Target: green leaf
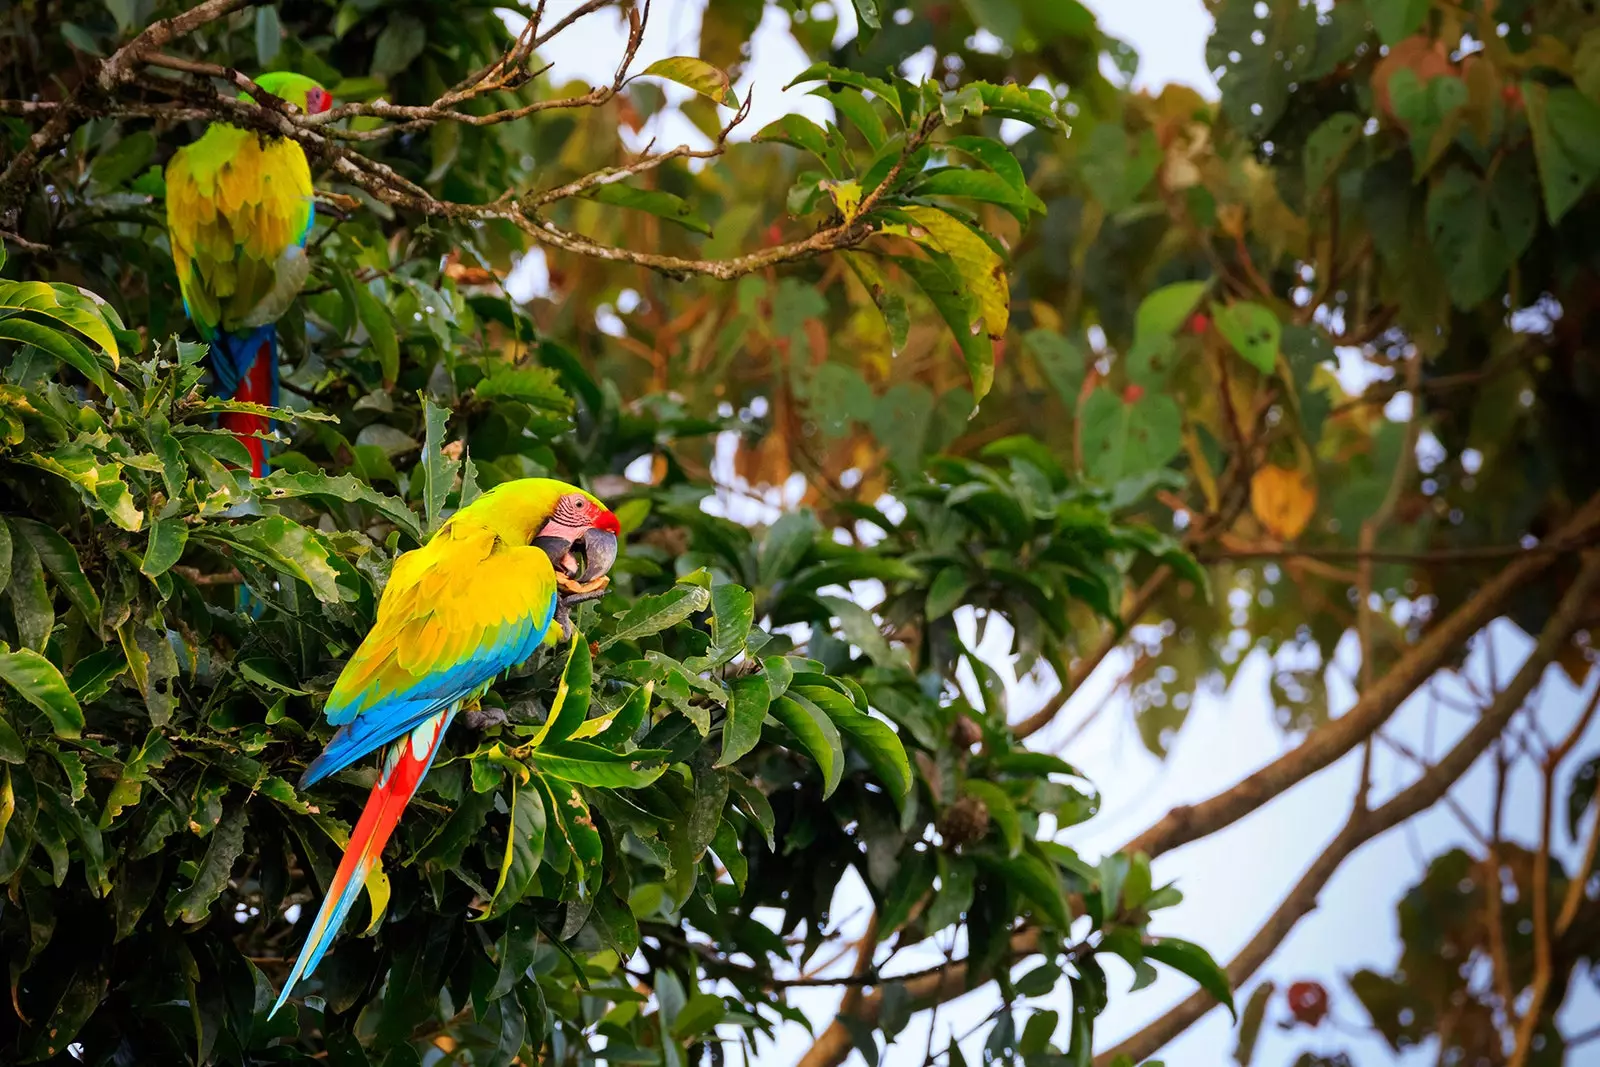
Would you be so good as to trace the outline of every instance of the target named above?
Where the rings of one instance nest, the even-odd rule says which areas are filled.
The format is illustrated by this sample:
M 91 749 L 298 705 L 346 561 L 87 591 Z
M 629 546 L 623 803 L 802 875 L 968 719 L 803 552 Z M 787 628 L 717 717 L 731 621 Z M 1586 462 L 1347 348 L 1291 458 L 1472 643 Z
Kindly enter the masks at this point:
M 123 481 L 123 467 L 117 463 L 102 463 L 97 455 L 80 442 L 53 449 L 50 453 L 33 453 L 20 457 L 22 461 L 63 478 L 79 488 L 88 504 L 100 511 L 116 525 L 125 530 L 136 532 L 142 528 L 144 513 L 136 507 L 127 483 Z
M 1524 81 L 1521 88 L 1533 137 L 1538 170 L 1542 182 L 1547 215 L 1552 225 L 1556 224 L 1588 190 L 1600 172 L 1600 105 L 1574 88 L 1564 86 L 1551 89 L 1538 82 Z
M 1221 0 L 1214 7 L 1215 29 L 1205 45 L 1206 68 L 1222 72 L 1218 80 L 1222 98 L 1222 110 L 1235 129 L 1252 138 L 1264 138 L 1282 117 L 1290 96 L 1290 86 L 1299 83 L 1316 61 L 1319 11 L 1315 5 L 1302 6 L 1296 3 L 1272 3 L 1266 19 L 1257 16 L 1257 0 Z
M 1250 1067 L 1253 1059 L 1262 1024 L 1265 1020 L 1266 1012 L 1276 988 L 1275 983 L 1268 980 L 1259 983 L 1252 993 L 1240 1018 L 1239 1035 L 1233 1058 L 1241 1067 Z
M 92 382 L 105 388 L 110 380 L 91 351 L 71 336 L 21 317 L 0 318 L 0 339 L 34 346 L 80 372 Z
M 976 868 L 972 860 L 964 856 L 945 856 L 940 859 L 940 887 L 925 915 L 926 930 L 930 933 L 936 933 L 961 920 L 973 904 L 975 893 Z
M 1018 890 L 1057 931 L 1066 932 L 1070 926 L 1070 918 L 1059 878 L 1050 866 L 1030 852 L 1025 852 L 1013 858 L 986 851 L 978 851 L 973 854 L 977 862 Z
M 1080 432 L 1086 469 L 1099 482 L 1110 486 L 1125 478 L 1161 468 L 1178 455 L 1182 448 L 1181 435 L 1182 414 L 1172 397 L 1162 394 L 1146 394 L 1141 397 L 1120 397 L 1105 387 L 1099 387 L 1090 393 L 1082 408 Z
M 1497 168 L 1491 183 L 1458 165 L 1451 167 L 1430 191 L 1427 204 L 1427 227 L 1434 252 L 1453 302 L 1464 310 L 1487 300 L 1496 292 L 1510 267 L 1530 245 L 1537 227 L 1538 196 L 1531 169 L 1523 156 L 1509 156 Z
M 1163 286 L 1151 292 L 1141 300 L 1135 314 L 1135 346 L 1140 342 L 1173 337 L 1187 322 L 1210 285 L 1208 281 L 1184 281 Z
M 897 653 L 884 636 L 877 621 L 869 611 L 856 602 L 839 597 L 818 597 L 818 601 L 838 618 L 840 630 L 846 640 L 860 648 L 864 654 L 880 667 L 891 669 L 903 664 L 903 656 Z
M 894 729 L 884 722 L 858 709 L 852 701 L 833 689 L 817 686 L 797 686 L 789 691 L 799 698 L 807 699 L 823 710 L 836 727 L 850 738 L 853 748 L 860 752 L 883 785 L 887 787 L 898 806 L 908 796 L 913 784 L 908 757 Z
M 665 593 L 641 597 L 624 613 L 620 614 L 616 629 L 598 645 L 602 651 L 621 641 L 629 641 L 655 634 L 674 626 L 707 607 L 710 601 L 710 591 L 698 585 L 681 581 Z
M 940 570 L 931 584 L 926 598 L 925 617 L 930 622 L 949 614 L 962 603 L 971 583 L 964 567 L 950 565 Z
M 1144 951 L 1146 957 L 1169 966 L 1194 979 L 1207 992 L 1219 1002 L 1225 1005 L 1236 1020 L 1231 984 L 1226 973 L 1205 949 L 1190 942 L 1174 938 L 1152 937 L 1145 942 Z
M 73 667 L 68 678 L 69 685 L 80 704 L 91 703 L 107 693 L 111 682 L 128 668 L 127 659 L 119 647 L 110 647 L 96 652 L 78 661 Z
M 589 643 L 580 632 L 575 631 L 569 644 L 569 653 L 558 688 L 545 721 L 530 742 L 536 749 L 565 741 L 582 725 L 587 718 L 592 696 L 593 668 Z
M 370 70 L 374 77 L 383 77 L 398 74 L 411 66 L 427 47 L 427 28 L 421 20 L 409 14 L 398 14 L 385 19 L 373 50 Z
M 1430 9 L 1430 0 L 1366 0 L 1366 7 L 1383 45 L 1392 46 L 1417 32 Z
M 86 962 L 75 970 L 48 1017 L 39 1020 L 39 1028 L 21 1063 L 33 1063 L 51 1060 L 65 1054 L 82 1028 L 101 1005 L 107 990 L 107 983 L 97 964 Z
M 115 369 L 119 363 L 121 350 L 113 330 L 113 323 L 120 329 L 121 324 L 109 306 L 74 286 L 33 281 L 19 282 L 0 281 L 0 310 L 28 311 L 70 328 L 85 336 L 105 353 Z
M 228 811 L 210 835 L 207 850 L 190 885 L 169 900 L 165 911 L 168 923 L 180 920 L 189 923 L 199 923 L 209 916 L 211 906 L 226 887 L 234 864 L 243 853 L 248 815 L 244 806 L 235 806 Z
M 364 504 L 405 532 L 414 542 L 421 543 L 423 539 L 421 526 L 415 514 L 399 499 L 379 491 L 350 474 L 331 476 L 324 472 L 293 472 L 278 469 L 256 483 L 257 489 L 273 499 L 305 498 Z
M 319 533 L 281 516 L 269 516 L 244 525 L 203 527 L 191 534 L 224 543 L 308 584 L 318 599 L 325 603 L 339 603 L 343 598 L 337 584 L 338 572 L 333 564 L 334 554 Z
M 1033 210 L 1042 212 L 1043 204 L 1028 188 L 1026 176 L 1019 161 L 1007 146 L 994 139 L 980 136 L 964 135 L 951 138 L 942 145 L 946 148 L 957 151 L 976 160 L 986 168 L 1006 181 L 1027 203 Z
M 540 790 L 530 785 L 518 786 L 513 782 L 511 797 L 507 840 L 500 862 L 497 880 L 488 908 L 479 919 L 484 920 L 503 915 L 528 894 L 543 855 L 547 825 L 547 816 Z
M 54 529 L 34 520 L 14 517 L 8 521 L 17 534 L 27 541 L 43 566 L 91 626 L 98 626 L 102 610 L 100 598 L 85 574 L 76 549 Z
M 181 559 L 188 537 L 188 526 L 181 517 L 174 516 L 169 518 L 159 519 L 151 524 L 149 540 L 140 569 L 147 577 L 155 578 L 165 573 Z
M 743 651 L 754 619 L 754 595 L 735 583 L 724 583 L 713 587 L 710 600 L 712 615 L 713 643 L 703 664 L 697 658 L 696 665 L 699 670 L 712 669 L 723 665 Z
M 1304 151 L 1304 164 L 1305 184 L 1308 194 L 1319 190 L 1330 181 L 1345 158 L 1363 136 L 1361 117 L 1351 112 L 1337 112 L 1320 123 L 1307 139 Z
M 720 996 L 704 992 L 699 992 L 690 996 L 672 1024 L 672 1034 L 681 1040 L 697 1036 L 712 1030 L 727 1014 L 726 1005 Z
M 868 31 L 875 31 L 881 29 L 881 21 L 876 0 L 851 0 L 859 22 L 866 29 L 862 31 L 863 42 L 870 39 L 871 35 Z
M 809 82 L 823 81 L 833 85 L 849 86 L 869 93 L 887 103 L 903 121 L 906 115 L 900 94 L 896 88 L 888 82 L 852 69 L 821 63 L 817 63 L 798 74 L 785 88 Z
M 1034 359 L 1045 378 L 1055 390 L 1061 401 L 1071 409 L 1076 408 L 1087 371 L 1087 363 L 1081 348 L 1055 331 L 1037 327 L 1023 336 L 1023 349 Z
M 959 273 L 935 261 L 905 256 L 889 258 L 908 274 L 923 292 L 950 329 L 963 355 L 972 385 L 975 400 L 982 400 L 992 386 L 994 373 L 994 358 L 992 342 L 988 334 L 977 321 L 978 309 Z
M 1081 169 L 1084 183 L 1093 197 L 1109 215 L 1115 215 L 1133 205 L 1155 177 L 1162 159 L 1160 147 L 1151 131 L 1145 130 L 1131 137 L 1119 121 L 1098 123 L 1090 134 L 1082 158 Z
M 633 740 L 648 711 L 654 687 L 653 681 L 634 688 L 618 710 L 594 738 L 594 742 L 604 748 L 619 749 Z M 574 736 L 584 736 L 581 728 Z M 605 718 L 594 721 L 605 722 Z
M 772 700 L 766 674 L 754 674 L 734 678 L 730 684 L 731 694 L 723 727 L 721 755 L 716 762 L 717 767 L 728 767 L 751 750 L 759 742 L 762 726 Z
M 1039 128 L 1058 129 L 1057 100 L 1048 90 L 1029 88 L 1016 83 L 996 84 L 980 81 L 971 83 L 967 86 L 975 90 L 982 101 L 985 114 L 1002 119 L 1013 119 Z
M 19 764 L 25 762 L 27 755 L 25 746 L 13 727 L 4 718 L 0 718 L 0 762 Z M 3 837 L 3 826 L 0 826 L 0 837 Z M 5 817 L 9 819 L 9 812 L 5 812 Z
M 367 285 L 358 284 L 353 287 L 356 303 L 357 316 L 368 335 L 373 351 L 378 357 L 384 384 L 391 387 L 399 376 L 399 345 L 394 321 L 389 309 L 380 302 Z M 407 21 L 409 17 L 403 16 L 397 21 Z M 392 24 L 384 32 L 386 36 L 392 28 Z
M 708 236 L 712 234 L 712 226 L 693 212 L 693 208 L 680 197 L 665 191 L 638 189 L 615 181 L 591 188 L 583 194 L 584 198 L 608 205 L 646 212 L 687 229 Z
M 1245 301 L 1225 305 L 1213 304 L 1214 324 L 1244 360 L 1265 374 L 1272 374 L 1276 367 L 1282 332 L 1281 322 L 1273 312 L 1259 304 Z
M 431 533 L 438 529 L 447 496 L 453 485 L 459 465 L 458 461 L 445 454 L 446 423 L 450 413 L 448 408 L 437 405 L 429 398 L 422 395 L 425 417 L 425 440 L 422 456 L 424 483 L 424 504 L 427 530 Z
M 823 775 L 824 783 L 823 795 L 824 800 L 833 793 L 842 778 L 844 759 L 838 730 L 828 716 L 810 700 L 798 694 L 787 693 L 770 704 L 770 714 L 792 733 L 817 764 Z
M 1005 178 L 995 173 L 956 168 L 947 168 L 926 173 L 907 190 L 911 196 L 937 196 L 970 199 L 1002 206 L 1021 222 L 1026 223 L 1030 212 L 1034 210 L 1042 211 L 1043 205 L 1036 207 Z
M 782 116 L 761 129 L 751 139 L 757 143 L 779 143 L 808 152 L 820 160 L 831 176 L 840 177 L 843 167 L 838 146 L 833 143 L 826 131 L 811 120 L 799 114 L 790 113 Z
M 615 789 L 638 789 L 650 785 L 666 771 L 666 764 L 657 762 L 648 768 L 642 764 L 660 760 L 665 753 L 659 750 L 637 750 L 626 755 L 620 755 L 584 742 L 570 741 L 529 754 L 528 762 L 538 771 L 550 777 L 579 785 Z
M 867 289 L 870 296 L 882 315 L 889 334 L 891 349 L 901 351 L 906 345 L 910 325 L 909 316 L 904 298 L 888 288 L 888 284 L 873 258 L 866 253 L 844 253 L 847 262 Z
M 858 89 L 848 86 L 834 85 L 816 88 L 808 94 L 832 104 L 840 116 L 859 131 L 871 150 L 875 153 L 880 150 L 888 138 L 888 131 L 874 104 Z
M 265 6 L 257 9 L 255 17 L 255 44 L 257 67 L 263 70 L 268 70 L 279 52 L 282 41 L 282 32 L 276 9 L 270 6 Z
M 726 72 L 696 57 L 674 57 L 655 61 L 639 75 L 660 77 L 687 87 L 721 105 L 736 108 L 739 103 L 732 89 L 730 80 Z
M 81 735 L 85 722 L 82 709 L 58 669 L 48 660 L 31 649 L 10 650 L 0 642 L 0 679 L 46 715 L 57 737 L 76 738 Z

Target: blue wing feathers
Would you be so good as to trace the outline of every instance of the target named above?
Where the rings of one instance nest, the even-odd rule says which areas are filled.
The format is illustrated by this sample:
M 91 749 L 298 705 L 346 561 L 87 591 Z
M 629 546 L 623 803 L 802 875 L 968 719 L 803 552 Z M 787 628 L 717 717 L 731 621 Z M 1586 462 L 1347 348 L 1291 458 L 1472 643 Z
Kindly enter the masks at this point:
M 498 641 L 451 668 L 425 676 L 408 689 L 381 697 L 370 704 L 351 703 L 341 707 L 330 706 L 324 711 L 329 722 L 341 727 L 322 752 L 308 767 L 299 784 L 303 789 L 351 764 L 384 745 L 404 735 L 444 707 L 461 700 L 504 671 L 528 659 L 543 640 L 555 611 L 554 595 L 541 620 L 518 620 L 510 625 Z
M 217 381 L 219 395 L 231 398 L 237 395 L 241 382 L 246 378 L 259 355 L 263 344 L 269 345 L 268 353 L 275 353 L 275 325 L 269 323 L 241 333 L 218 333 L 209 339 L 212 352 L 211 366 Z M 272 364 L 270 404 L 278 404 L 278 381 L 275 355 L 268 361 Z

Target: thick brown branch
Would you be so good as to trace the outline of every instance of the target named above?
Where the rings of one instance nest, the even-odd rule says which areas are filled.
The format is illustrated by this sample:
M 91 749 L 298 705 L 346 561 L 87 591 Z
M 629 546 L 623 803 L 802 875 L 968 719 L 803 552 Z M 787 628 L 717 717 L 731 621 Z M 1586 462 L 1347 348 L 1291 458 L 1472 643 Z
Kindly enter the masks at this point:
M 1360 846 L 1438 802 L 1500 734 L 1576 631 L 1589 598 L 1600 588 L 1600 553 L 1590 555 L 1541 633 L 1537 644 L 1515 677 L 1453 749 L 1403 791 L 1376 809 L 1366 810 L 1358 805 L 1330 846 L 1315 861 L 1269 919 L 1227 967 L 1230 982 L 1237 988 L 1267 960 L 1298 921 L 1315 907 L 1318 895 L 1344 860 Z M 1137 1063 L 1149 1057 L 1217 1004 L 1210 995 L 1200 991 L 1136 1034 L 1094 1058 L 1096 1067 L 1107 1067 L 1121 1055 Z
M 1222 829 L 1346 754 L 1377 730 L 1408 695 L 1448 662 L 1460 645 L 1497 615 L 1505 601 L 1550 566 L 1556 556 L 1532 555 L 1515 559 L 1480 587 L 1474 596 L 1428 630 L 1422 639 L 1365 692 L 1348 712 L 1311 733 L 1302 744 L 1221 793 L 1199 803 L 1176 808 L 1126 846 L 1128 851 L 1143 851 L 1152 857 Z M 1599 494 L 1586 503 L 1554 536 L 1559 541 L 1584 540 L 1600 529 L 1600 498 Z

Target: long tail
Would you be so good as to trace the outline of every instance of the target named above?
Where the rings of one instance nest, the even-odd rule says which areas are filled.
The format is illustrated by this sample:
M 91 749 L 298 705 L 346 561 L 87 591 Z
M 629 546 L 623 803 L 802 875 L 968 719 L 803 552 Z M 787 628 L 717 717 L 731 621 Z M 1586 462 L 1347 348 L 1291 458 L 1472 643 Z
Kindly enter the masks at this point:
M 459 708 L 458 703 L 433 715 L 405 737 L 390 744 L 385 751 L 381 774 L 359 819 L 301 953 L 271 1012 L 275 1014 L 300 979 L 311 975 L 326 952 L 378 861 L 403 811 L 433 762 L 448 726 Z
M 278 378 L 275 325 L 267 324 L 244 333 L 219 335 L 212 343 L 212 367 L 220 393 L 230 399 L 274 406 L 278 404 Z M 261 477 L 268 472 L 266 443 L 259 435 L 270 431 L 271 422 L 262 415 L 237 412 L 226 412 L 221 415 L 221 425 L 233 432 L 252 457 L 252 476 Z

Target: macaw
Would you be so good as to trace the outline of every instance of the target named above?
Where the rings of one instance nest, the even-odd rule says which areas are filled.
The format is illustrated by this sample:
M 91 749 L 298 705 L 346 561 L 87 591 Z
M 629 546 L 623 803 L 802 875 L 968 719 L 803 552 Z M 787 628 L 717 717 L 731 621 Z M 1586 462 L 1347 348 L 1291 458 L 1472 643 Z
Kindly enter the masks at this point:
M 310 266 L 305 248 L 314 218 L 313 189 L 308 161 L 299 143 L 222 123 L 212 123 L 200 139 L 176 152 L 166 169 L 167 217 L 171 247 L 186 311 L 211 349 L 211 366 L 220 394 L 228 398 L 276 406 L 279 393 L 275 325 L 302 287 Z M 330 94 L 311 77 L 277 71 L 257 78 L 257 85 L 310 115 L 326 112 L 332 104 Z M 220 420 L 250 452 L 253 476 L 266 474 L 266 448 L 261 436 L 270 428 L 267 418 L 253 414 L 226 411 Z
M 295 965 L 272 1011 L 281 1007 L 293 986 L 316 968 L 376 864 L 402 812 L 434 760 L 442 738 L 458 711 L 481 695 L 498 674 L 528 658 L 540 645 L 568 637 L 566 612 L 574 602 L 599 596 L 616 553 L 620 527 L 616 515 L 586 491 L 557 480 L 530 478 L 503 483 L 453 514 L 426 545 L 398 557 L 382 595 L 374 624 L 337 679 L 325 706 L 326 719 L 339 728 L 299 781 L 302 790 L 374 751 L 382 750 L 380 772 Z

